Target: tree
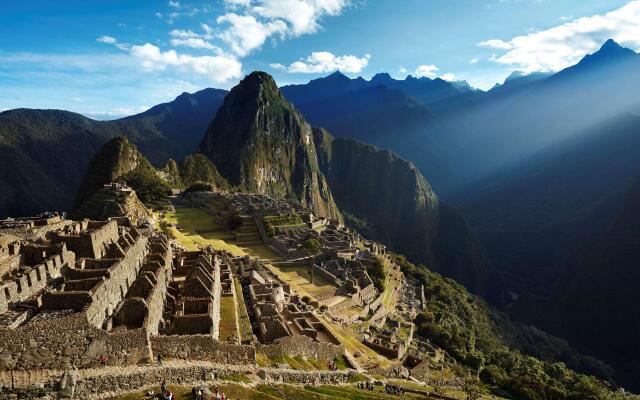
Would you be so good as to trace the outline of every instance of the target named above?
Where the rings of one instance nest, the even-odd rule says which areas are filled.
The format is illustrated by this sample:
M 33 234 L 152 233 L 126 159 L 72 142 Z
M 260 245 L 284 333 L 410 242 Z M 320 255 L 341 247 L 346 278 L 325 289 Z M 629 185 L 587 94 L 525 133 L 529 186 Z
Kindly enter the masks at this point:
M 467 400 L 476 400 L 480 399 L 480 385 L 478 380 L 474 378 L 467 378 L 464 383 L 463 390 L 466 395 Z
M 321 244 L 320 243 L 317 239 L 313 238 L 309 238 L 303 242 L 302 247 L 303 248 L 308 252 L 313 254 L 318 252 L 321 248 Z

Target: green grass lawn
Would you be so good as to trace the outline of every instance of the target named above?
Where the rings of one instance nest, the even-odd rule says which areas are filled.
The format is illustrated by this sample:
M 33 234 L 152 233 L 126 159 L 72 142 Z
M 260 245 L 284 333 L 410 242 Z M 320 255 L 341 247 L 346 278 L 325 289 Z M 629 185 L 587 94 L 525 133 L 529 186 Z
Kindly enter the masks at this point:
M 282 384 L 272 387 L 268 385 L 259 385 L 250 387 L 237 383 L 225 383 L 220 386 L 220 392 L 225 394 L 228 399 L 233 400 L 237 399 L 246 400 L 283 400 L 289 398 L 304 400 L 336 400 L 340 399 L 365 400 L 410 399 L 436 399 L 434 397 L 413 393 L 406 393 L 402 396 L 392 395 L 387 395 L 382 386 L 375 386 L 373 391 L 358 389 L 355 384 L 342 386 L 330 386 L 326 385 L 302 387 Z M 168 385 L 176 396 L 176 400 L 191 400 L 191 386 Z M 136 400 L 149 399 L 145 391 L 134 392 L 118 398 L 120 400 Z M 458 391 L 448 390 L 445 395 L 458 399 L 465 399 L 464 394 Z M 249 379 L 243 376 L 236 378 L 231 376 L 230 381 L 247 383 Z M 408 387 L 400 380 L 397 385 Z M 155 393 L 159 393 L 159 387 L 153 387 Z M 489 399 L 492 397 L 484 395 L 482 399 Z M 211 391 L 215 394 L 215 388 L 211 387 Z M 426 392 L 425 388 L 420 390 Z
M 235 239 L 232 233 L 224 230 L 221 221 L 216 221 L 214 216 L 202 209 L 196 208 L 175 207 L 175 212 L 165 212 L 164 218 L 160 218 L 160 213 L 157 214 L 160 222 L 167 222 L 176 226 L 169 229 L 180 243 L 190 250 L 196 250 L 211 245 L 214 249 L 227 251 L 235 256 L 240 256 L 249 255 L 263 259 L 270 259 L 274 260 L 282 258 L 266 246 L 261 244 L 243 245 L 241 246 L 234 244 Z
M 395 306 L 395 300 L 394 291 L 398 283 L 397 278 L 397 272 L 393 270 L 392 266 L 385 258 L 381 258 L 384 267 L 385 273 L 385 279 L 384 290 L 382 294 L 382 303 L 387 310 L 392 310 Z
M 239 320 L 239 327 L 240 331 L 239 333 L 241 341 L 248 341 L 252 340 L 253 333 L 245 302 L 243 296 L 242 287 L 240 281 L 235 277 L 233 278 L 237 299 L 237 313 Z
M 238 338 L 238 335 L 236 321 L 236 305 L 232 296 L 222 296 L 220 299 L 220 310 L 219 341 L 226 341 L 231 336 Z
M 269 264 L 266 266 L 282 280 L 288 283 L 301 296 L 307 295 L 314 299 L 316 299 L 324 294 L 335 290 L 335 287 L 324 278 L 318 274 L 315 273 L 312 284 L 310 280 L 310 267 L 306 266 L 280 266 Z

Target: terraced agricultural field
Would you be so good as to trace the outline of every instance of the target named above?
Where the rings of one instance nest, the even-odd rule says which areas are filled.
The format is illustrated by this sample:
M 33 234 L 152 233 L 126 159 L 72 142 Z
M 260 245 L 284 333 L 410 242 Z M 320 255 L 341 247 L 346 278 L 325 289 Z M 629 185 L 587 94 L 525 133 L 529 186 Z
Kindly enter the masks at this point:
M 226 341 L 230 337 L 238 337 L 236 318 L 236 312 L 237 314 L 236 305 L 233 296 L 222 296 L 220 299 L 220 312 L 219 341 Z
M 290 284 L 295 291 L 302 296 L 307 295 L 314 299 L 317 299 L 330 292 L 335 291 L 335 287 L 323 277 L 316 274 L 313 279 L 313 284 L 310 279 L 310 268 L 306 266 L 284 266 L 272 264 L 265 265 L 282 280 Z
M 312 400 L 337 400 L 342 399 L 365 400 L 410 399 L 435 399 L 435 397 L 412 393 L 406 393 L 402 396 L 392 395 L 387 395 L 382 386 L 375 386 L 373 391 L 358 389 L 356 385 L 340 386 L 314 386 L 270 385 L 263 384 L 250 386 L 234 383 L 220 384 L 220 392 L 225 394 L 228 399 L 257 400 L 287 400 L 291 399 Z M 170 389 L 174 392 L 176 400 L 191 400 L 191 387 L 169 385 Z M 136 392 L 119 398 L 119 400 L 140 400 L 150 398 L 143 392 Z M 154 388 L 156 392 L 160 389 Z
M 175 207 L 175 212 L 165 212 L 163 217 L 159 216 L 159 223 L 165 222 L 174 225 L 168 229 L 175 235 L 178 241 L 190 250 L 193 250 L 210 245 L 215 249 L 220 250 L 225 250 L 236 256 L 240 256 L 249 255 L 263 259 L 279 259 L 278 255 L 267 247 L 263 245 L 239 245 L 234 243 L 234 237 L 232 233 L 224 230 L 221 221 L 216 221 L 214 216 L 199 208 L 195 208 Z

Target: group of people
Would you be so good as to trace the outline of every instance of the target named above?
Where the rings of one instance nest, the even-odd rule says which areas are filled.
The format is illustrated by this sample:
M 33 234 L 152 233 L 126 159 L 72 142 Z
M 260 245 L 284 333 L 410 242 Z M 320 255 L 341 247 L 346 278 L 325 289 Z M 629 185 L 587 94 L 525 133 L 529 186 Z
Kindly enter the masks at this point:
M 405 393 L 405 389 L 399 386 L 391 384 L 386 384 L 385 386 L 385 390 L 387 394 L 398 395 L 402 395 Z
M 358 382 L 358 389 L 365 389 L 371 391 L 375 390 L 374 389 L 374 386 L 372 382 L 368 381 L 364 382 Z
M 174 394 L 173 393 L 168 387 L 165 380 L 163 380 L 161 384 L 161 391 L 159 397 L 158 395 L 159 399 L 164 400 L 175 400 Z
M 332 371 L 336 371 L 337 370 L 337 366 L 335 360 L 330 360 L 332 361 L 328 361 L 328 369 Z
M 212 393 L 206 386 L 200 385 L 202 386 L 197 386 L 192 388 L 192 396 L 193 400 L 230 400 L 225 394 L 220 391 L 220 387 L 218 386 L 215 387 L 215 393 Z

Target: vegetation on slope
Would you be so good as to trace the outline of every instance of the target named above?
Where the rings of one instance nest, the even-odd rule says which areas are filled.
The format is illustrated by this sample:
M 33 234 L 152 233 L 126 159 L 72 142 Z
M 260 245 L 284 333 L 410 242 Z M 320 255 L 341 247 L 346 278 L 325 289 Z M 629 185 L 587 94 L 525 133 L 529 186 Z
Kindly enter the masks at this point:
M 205 156 L 199 153 L 195 153 L 185 157 L 183 161 L 179 163 L 173 160 L 169 160 L 161 170 L 165 174 L 165 179 L 172 184 L 173 187 L 180 188 L 187 188 L 197 184 L 209 184 L 216 188 L 229 188 L 228 182 L 222 177 L 214 164 Z
M 324 175 L 320 172 L 310 126 L 295 108 L 283 98 L 272 77 L 262 72 L 254 72 L 247 76 L 229 93 L 203 139 L 199 150 L 213 161 L 222 175 L 233 185 L 243 190 L 297 201 L 305 205 L 317 215 L 332 218 L 340 217 Z
M 519 399 L 537 400 L 574 399 L 612 399 L 623 395 L 615 392 L 606 380 L 612 376 L 611 368 L 595 359 L 583 356 L 570 348 L 565 342 L 528 327 L 514 324 L 504 315 L 492 309 L 481 299 L 468 293 L 466 289 L 452 280 L 444 278 L 422 266 L 417 266 L 409 262 L 402 256 L 393 256 L 405 273 L 414 277 L 424 284 L 428 308 L 416 317 L 417 333 L 445 350 L 458 361 L 479 373 L 480 378 L 486 383 L 506 390 Z M 572 368 L 600 376 L 603 380 L 590 375 L 579 373 L 569 368 L 567 364 Z M 531 340 L 538 340 L 533 346 Z
M 329 181 L 336 202 L 345 216 L 345 221 L 352 224 L 366 237 L 385 243 L 395 251 L 405 254 L 411 259 L 431 265 L 436 271 L 459 281 L 475 293 L 483 295 L 493 303 L 499 303 L 501 299 L 501 282 L 492 269 L 478 244 L 474 239 L 464 218 L 453 208 L 441 202 L 427 181 L 411 163 L 386 150 L 345 138 L 334 138 L 323 129 L 314 129 L 314 138 L 318 152 L 319 165 Z
M 114 182 L 125 183 L 135 191 L 139 199 L 146 205 L 166 200 L 170 189 L 167 183 L 158 175 L 156 170 L 128 139 L 124 137 L 117 137 L 106 143 L 90 161 L 88 171 L 83 179 L 77 195 L 76 206 L 79 207 L 107 184 Z

